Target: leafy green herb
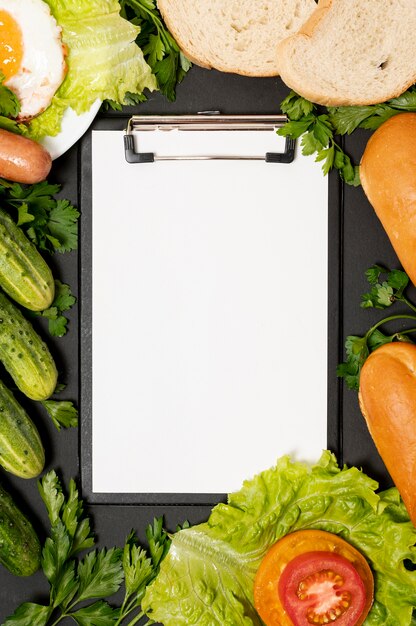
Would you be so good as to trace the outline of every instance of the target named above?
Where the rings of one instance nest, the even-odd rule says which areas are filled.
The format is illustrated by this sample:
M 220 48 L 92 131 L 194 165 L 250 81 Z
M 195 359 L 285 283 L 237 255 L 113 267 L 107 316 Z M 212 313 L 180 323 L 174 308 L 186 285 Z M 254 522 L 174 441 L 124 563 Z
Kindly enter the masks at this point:
M 339 171 L 341 177 L 346 183 L 356 186 L 360 184 L 359 177 L 359 168 L 353 165 L 350 158 L 335 141 L 335 129 L 328 113 L 320 113 L 317 106 L 292 91 L 281 104 L 281 109 L 288 117 L 289 121 L 277 131 L 279 135 L 296 139 L 301 137 L 302 154 L 307 155 L 316 154 L 316 161 L 322 162 L 322 169 L 325 175 L 333 168 Z
M 282 128 L 278 130 L 278 134 L 295 138 L 301 137 L 302 153 L 306 155 L 316 154 L 316 160 L 323 163 L 322 168 L 325 175 L 332 169 L 337 169 L 341 177 L 346 183 L 356 186 L 360 184 L 359 173 L 359 167 L 352 164 L 351 159 L 335 140 L 335 136 L 349 134 L 358 128 L 370 130 L 376 130 L 380 125 L 391 117 L 404 111 L 411 112 L 416 112 L 416 85 L 397 98 L 390 100 L 386 103 L 366 106 L 319 107 L 291 91 L 281 104 L 281 110 L 288 116 L 289 120 Z
M 41 401 L 42 404 L 51 418 L 58 431 L 62 428 L 78 427 L 78 411 L 71 401 L 58 401 L 49 399 Z
M 156 519 L 146 532 L 152 541 L 151 556 L 141 547 L 134 532 L 129 534 L 122 550 L 118 548 L 91 550 L 95 543 L 89 518 L 85 514 L 74 480 L 70 481 L 68 495 L 65 495 L 56 473 L 52 471 L 45 475 L 39 484 L 39 491 L 46 507 L 51 525 L 50 535 L 44 545 L 42 555 L 42 570 L 50 585 L 49 604 L 24 603 L 4 622 L 3 626 L 55 626 L 66 618 L 71 618 L 80 626 L 118 626 L 122 624 L 133 626 L 145 615 L 139 608 L 146 589 L 158 573 L 161 562 L 169 550 L 170 540 L 163 528 L 162 518 Z M 123 603 L 118 607 L 111 606 L 106 599 L 120 590 L 123 580 L 125 585 Z M 78 555 L 85 550 L 89 550 L 82 559 Z
M 77 249 L 78 239 L 78 219 L 80 214 L 77 210 L 68 200 L 58 199 L 54 197 L 60 190 L 60 186 L 50 184 L 46 181 L 33 185 L 21 185 L 17 183 L 13 183 L 0 179 L 0 201 L 3 207 L 15 213 L 17 223 L 38 248 L 50 252 L 66 252 Z
M 337 371 L 338 376 L 345 379 L 347 386 L 351 389 L 358 390 L 361 369 L 365 361 L 371 352 L 383 345 L 395 341 L 414 343 L 408 335 L 416 332 L 416 328 L 406 329 L 387 335 L 380 330 L 381 326 L 389 322 L 416 320 L 416 306 L 405 296 L 405 291 L 409 284 L 409 279 L 406 273 L 400 270 L 390 270 L 378 265 L 374 265 L 366 271 L 367 280 L 371 286 L 371 290 L 362 296 L 361 308 L 369 308 L 386 309 L 397 303 L 405 304 L 413 313 L 392 315 L 381 320 L 371 327 L 364 336 L 348 336 L 345 343 L 346 361 L 338 366 Z M 385 280 L 380 279 L 385 275 Z
M 13 119 L 17 117 L 20 111 L 20 102 L 14 93 L 7 87 L 3 84 L 5 79 L 4 75 L 0 70 L 0 128 L 12 132 L 20 134 L 26 134 L 27 130 L 26 126 Z
M 48 319 L 48 324 L 50 335 L 57 337 L 61 337 L 66 334 L 67 330 L 68 319 L 62 314 L 72 308 L 76 301 L 76 299 L 71 292 L 69 285 L 65 284 L 58 280 L 55 280 L 55 297 L 51 307 L 37 314 Z
M 59 400 L 49 399 L 47 400 L 40 401 L 50 417 L 59 432 L 62 428 L 74 428 L 78 426 L 78 411 L 71 401 L 65 400 Z M 58 383 L 54 392 L 54 396 L 58 395 L 66 388 L 66 384 Z
M 120 0 L 122 15 L 131 21 L 136 25 L 140 26 L 141 30 L 136 40 L 137 45 L 142 49 L 145 59 L 151 68 L 156 77 L 159 89 L 169 100 L 174 101 L 176 96 L 176 85 L 181 82 L 191 66 L 190 62 L 181 52 L 176 42 L 165 26 L 156 5 L 156 0 Z M 137 96 L 130 93 L 126 103 L 137 104 Z M 143 101 L 142 95 L 139 101 Z

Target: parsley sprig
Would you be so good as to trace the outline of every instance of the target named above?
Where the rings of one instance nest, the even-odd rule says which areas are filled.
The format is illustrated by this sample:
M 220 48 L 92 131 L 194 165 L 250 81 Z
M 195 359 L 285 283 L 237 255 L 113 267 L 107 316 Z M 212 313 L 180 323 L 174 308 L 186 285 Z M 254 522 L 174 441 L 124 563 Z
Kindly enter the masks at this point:
M 335 139 L 337 136 L 348 135 L 358 128 L 370 130 L 375 130 L 392 116 L 402 112 L 416 112 L 416 85 L 399 96 L 385 103 L 366 106 L 320 107 L 291 91 L 281 104 L 281 111 L 287 115 L 289 120 L 282 128 L 278 130 L 278 134 L 295 138 L 301 138 L 302 154 L 307 155 L 316 154 L 316 161 L 321 162 L 324 175 L 333 169 L 337 170 L 344 181 L 348 184 L 356 186 L 360 185 L 359 167 L 353 164 L 350 158 Z
M 281 104 L 281 109 L 288 117 L 289 121 L 277 131 L 279 135 L 296 139 L 301 137 L 302 154 L 308 156 L 316 153 L 316 161 L 322 162 L 322 169 L 325 175 L 333 168 L 337 169 L 345 182 L 356 186 L 360 184 L 359 177 L 359 168 L 353 165 L 350 158 L 335 140 L 336 131 L 328 112 L 320 112 L 317 106 L 292 91 Z
M 33 315 L 39 315 L 48 319 L 48 328 L 51 335 L 55 337 L 63 337 L 67 332 L 68 319 L 63 314 L 71 309 L 76 302 L 76 297 L 72 294 L 70 286 L 58 280 L 55 280 L 55 295 L 54 300 L 49 308 L 41 312 L 35 313 Z
M 132 531 L 127 537 L 124 548 L 94 549 L 95 542 L 89 518 L 85 515 L 75 482 L 71 479 L 67 497 L 63 492 L 61 483 L 53 470 L 45 475 L 39 485 L 39 491 L 46 507 L 51 525 L 50 535 L 46 540 L 42 553 L 42 570 L 50 585 L 49 605 L 29 602 L 22 604 L 2 626 L 55 626 L 66 618 L 71 618 L 80 626 L 118 626 L 122 624 L 132 626 L 145 616 L 139 608 L 147 586 L 151 583 L 158 573 L 161 562 L 169 550 L 170 542 L 168 534 L 164 531 L 162 518 L 155 519 L 152 525 L 148 526 L 146 534 L 149 545 L 149 552 L 140 546 L 136 534 Z M 107 599 L 119 590 L 124 580 L 124 598 L 120 607 L 111 606 Z M 78 557 L 84 550 L 89 550 L 83 558 Z M 147 624 L 155 623 L 150 619 Z
M 15 120 L 20 112 L 20 102 L 12 90 L 11 90 L 3 84 L 5 80 L 5 75 L 0 70 L 0 128 L 13 132 L 21 134 L 25 134 L 26 128 L 23 124 L 19 123 Z
M 78 241 L 78 220 L 80 213 L 68 200 L 55 198 L 61 189 L 60 185 L 55 185 L 44 182 L 32 185 L 23 185 L 0 179 L 0 202 L 3 208 L 8 209 L 30 240 L 40 249 L 51 253 L 56 252 L 62 253 L 77 249 Z
M 136 41 L 137 45 L 142 49 L 146 60 L 156 77 L 160 91 L 171 101 L 175 101 L 176 93 L 176 85 L 182 81 L 192 64 L 183 54 L 172 36 L 165 26 L 156 5 L 156 0 L 121 0 L 122 15 L 134 23 L 140 26 L 141 30 Z M 126 103 L 132 104 L 143 100 L 143 96 L 138 99 L 131 93 Z
M 348 336 L 345 343 L 346 361 L 338 366 L 337 375 L 344 379 L 349 388 L 358 390 L 361 369 L 369 354 L 381 346 L 396 341 L 414 343 L 409 335 L 416 333 L 416 327 L 401 330 L 392 334 L 386 334 L 381 331 L 380 327 L 390 322 L 406 322 L 411 321 L 416 322 L 416 306 L 406 297 L 405 293 L 409 283 L 409 278 L 406 273 L 400 270 L 390 270 L 379 265 L 374 265 L 366 271 L 366 276 L 371 287 L 370 291 L 362 296 L 361 308 L 375 308 L 384 310 L 397 303 L 407 306 L 413 312 L 409 314 L 401 314 L 391 315 L 380 320 L 369 329 L 364 336 Z M 385 275 L 385 280 L 381 279 Z

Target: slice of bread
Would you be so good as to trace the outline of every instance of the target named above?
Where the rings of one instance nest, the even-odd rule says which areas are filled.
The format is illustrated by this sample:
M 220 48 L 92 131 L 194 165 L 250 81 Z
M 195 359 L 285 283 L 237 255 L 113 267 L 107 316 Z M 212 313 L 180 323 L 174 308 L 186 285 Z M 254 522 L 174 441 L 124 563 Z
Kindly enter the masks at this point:
M 399 95 L 416 81 L 416 0 L 320 0 L 318 7 L 298 33 L 289 37 L 278 45 L 278 52 L 281 77 L 287 85 L 306 98 L 314 102 L 328 106 L 373 104 L 382 102 Z
M 168 27 L 186 56 L 195 63 L 204 67 L 250 76 L 274 76 L 278 74 L 278 65 L 277 46 L 282 39 L 296 32 L 316 8 L 315 0 L 158 0 L 158 7 Z

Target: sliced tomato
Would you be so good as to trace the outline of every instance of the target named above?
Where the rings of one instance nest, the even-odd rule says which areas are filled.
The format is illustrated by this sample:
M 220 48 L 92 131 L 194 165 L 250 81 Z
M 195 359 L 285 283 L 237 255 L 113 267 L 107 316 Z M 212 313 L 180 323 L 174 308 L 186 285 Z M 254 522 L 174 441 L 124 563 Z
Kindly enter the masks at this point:
M 303 626 L 329 624 L 336 626 L 361 626 L 372 606 L 374 585 L 372 573 L 366 560 L 356 549 L 336 535 L 322 531 L 309 530 L 296 532 L 285 536 L 272 547 L 263 559 L 256 576 L 254 588 L 254 597 L 256 609 L 266 626 Z
M 366 602 L 366 591 L 363 581 L 352 563 L 342 556 L 329 552 L 316 551 L 301 554 L 288 563 L 283 571 L 278 584 L 278 591 L 281 602 L 295 626 L 308 626 L 312 624 L 327 624 L 332 623 L 338 626 L 355 626 L 362 615 Z

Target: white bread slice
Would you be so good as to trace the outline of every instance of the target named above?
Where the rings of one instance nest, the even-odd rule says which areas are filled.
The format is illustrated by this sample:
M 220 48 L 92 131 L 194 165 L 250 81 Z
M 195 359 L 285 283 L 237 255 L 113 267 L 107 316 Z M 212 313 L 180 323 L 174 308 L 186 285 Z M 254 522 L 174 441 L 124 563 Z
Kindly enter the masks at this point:
M 284 38 L 297 31 L 317 6 L 314 0 L 158 0 L 158 7 L 168 27 L 186 56 L 195 63 L 204 67 L 250 76 L 274 76 L 278 74 L 277 44 Z
M 373 104 L 383 102 L 401 94 L 416 81 L 416 0 L 320 0 L 318 7 L 298 33 L 289 37 L 278 45 L 278 51 L 281 77 L 287 85 L 306 98 L 314 102 L 328 106 Z

